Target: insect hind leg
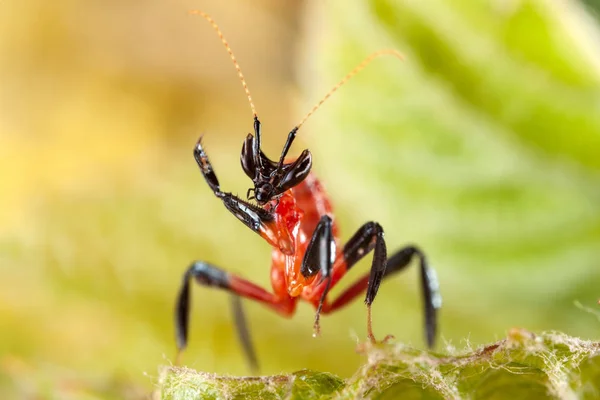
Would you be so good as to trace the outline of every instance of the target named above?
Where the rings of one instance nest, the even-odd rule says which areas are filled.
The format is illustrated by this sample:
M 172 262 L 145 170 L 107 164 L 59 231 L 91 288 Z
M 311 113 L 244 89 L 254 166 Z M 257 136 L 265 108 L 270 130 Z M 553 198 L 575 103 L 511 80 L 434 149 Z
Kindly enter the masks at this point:
M 188 343 L 189 319 L 191 308 L 191 297 L 190 288 L 192 279 L 202 286 L 214 287 L 225 290 L 231 293 L 233 297 L 232 302 L 233 314 L 239 337 L 245 356 L 253 372 L 258 371 L 258 364 L 256 360 L 256 356 L 241 303 L 241 297 L 255 300 L 264 304 L 283 315 L 292 315 L 295 309 L 297 299 L 288 297 L 279 297 L 254 284 L 235 275 L 229 273 L 218 267 L 203 261 L 195 261 L 189 267 L 184 274 L 181 287 L 177 297 L 175 309 L 175 317 L 177 348 L 178 352 L 177 362 Z
M 241 345 L 249 366 L 251 372 L 255 374 L 259 372 L 259 366 L 256 354 L 248 324 L 241 297 L 236 294 L 231 294 L 231 306 L 238 339 Z

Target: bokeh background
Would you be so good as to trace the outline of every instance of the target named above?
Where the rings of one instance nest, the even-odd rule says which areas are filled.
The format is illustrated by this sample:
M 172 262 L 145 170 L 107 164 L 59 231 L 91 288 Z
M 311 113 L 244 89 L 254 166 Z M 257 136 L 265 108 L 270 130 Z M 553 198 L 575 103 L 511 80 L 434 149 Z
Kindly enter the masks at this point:
M 205 259 L 269 288 L 270 248 L 229 214 L 206 186 L 192 157 L 191 148 L 201 133 L 224 189 L 243 194 L 250 185 L 238 164 L 242 140 L 252 127 L 251 112 L 228 56 L 211 27 L 202 18 L 186 15 L 189 9 L 201 9 L 212 15 L 220 25 L 241 64 L 263 124 L 266 153 L 276 158 L 288 132 L 329 88 L 368 54 L 381 48 L 394 47 L 406 54 L 406 62 L 382 58 L 345 86 L 304 125 L 292 152 L 308 147 L 314 154 L 314 171 L 321 177 L 334 203 L 345 240 L 368 219 L 383 224 L 390 251 L 407 243 L 419 243 L 437 269 L 444 298 L 438 351 L 453 351 L 499 339 L 513 326 L 537 331 L 553 329 L 597 340 L 600 324 L 594 312 L 600 293 L 600 39 L 595 2 L 524 0 L 225 1 L 0 1 L 0 398 L 141 398 L 155 387 L 160 365 L 169 365 L 174 358 L 173 304 L 182 273 L 192 259 Z M 292 320 L 283 319 L 257 304 L 245 302 L 264 374 L 315 368 L 349 377 L 362 361 L 354 346 L 365 337 L 365 306 L 360 301 L 322 321 L 322 338 L 311 338 L 313 310 L 303 303 Z M 195 286 L 190 347 L 183 358 L 186 365 L 205 371 L 245 375 L 247 369 L 232 327 L 227 294 Z M 377 335 L 394 334 L 398 340 L 423 348 L 421 304 L 416 268 L 383 284 L 373 310 Z M 348 283 L 369 269 L 366 259 L 349 274 Z

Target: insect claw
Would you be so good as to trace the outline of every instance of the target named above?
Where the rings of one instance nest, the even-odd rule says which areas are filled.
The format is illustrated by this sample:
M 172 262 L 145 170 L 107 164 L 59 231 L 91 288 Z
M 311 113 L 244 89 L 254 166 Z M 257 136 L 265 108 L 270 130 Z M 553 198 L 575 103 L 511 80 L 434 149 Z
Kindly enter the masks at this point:
M 395 339 L 395 336 L 391 334 L 387 334 L 381 342 L 383 344 L 388 344 L 389 341 Z
M 177 352 L 175 357 L 174 366 L 181 366 L 181 363 L 182 351 L 180 348 Z
M 315 338 L 320 336 L 321 335 L 320 328 L 320 314 L 317 314 L 315 318 L 315 321 L 313 327 L 313 332 L 312 336 Z

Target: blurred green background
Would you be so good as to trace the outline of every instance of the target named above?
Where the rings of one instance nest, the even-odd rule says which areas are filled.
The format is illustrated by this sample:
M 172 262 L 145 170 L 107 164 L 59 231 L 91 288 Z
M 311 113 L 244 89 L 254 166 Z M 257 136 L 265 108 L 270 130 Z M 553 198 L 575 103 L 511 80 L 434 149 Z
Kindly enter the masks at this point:
M 554 329 L 586 338 L 599 338 L 599 321 L 573 304 L 596 308 L 600 292 L 600 40 L 594 2 L 528 0 L 332 1 L 125 1 L 27 0 L 0 2 L 0 396 L 4 398 L 140 398 L 155 386 L 160 365 L 169 364 L 175 354 L 172 307 L 181 276 L 190 261 L 202 258 L 269 288 L 270 247 L 231 216 L 211 193 L 198 171 L 190 151 L 201 132 L 224 189 L 244 194 L 250 183 L 238 165 L 242 140 L 252 127 L 251 113 L 231 62 L 213 30 L 203 19 L 185 14 L 190 9 L 202 9 L 216 18 L 242 66 L 264 127 L 266 153 L 276 158 L 288 132 L 329 88 L 368 54 L 391 46 L 406 54 L 406 62 L 381 58 L 337 93 L 303 127 L 292 151 L 297 154 L 307 146 L 314 154 L 314 171 L 321 177 L 333 201 L 344 240 L 369 219 L 384 225 L 389 251 L 408 243 L 419 243 L 437 269 L 444 297 L 439 350 L 450 351 L 499 339 L 513 326 L 536 331 Z M 353 349 L 365 336 L 365 308 L 360 300 L 346 309 L 322 320 L 322 338 L 311 338 L 313 310 L 303 303 L 292 320 L 285 320 L 259 305 L 245 302 L 264 374 L 312 368 L 349 376 L 363 361 Z M 228 298 L 223 292 L 195 287 L 190 348 L 184 355 L 185 365 L 205 371 L 245 375 L 247 370 L 232 327 Z M 394 334 L 398 340 L 423 347 L 420 296 L 416 269 L 383 284 L 374 306 L 374 328 L 377 335 Z M 349 274 L 348 283 L 368 269 L 367 259 Z

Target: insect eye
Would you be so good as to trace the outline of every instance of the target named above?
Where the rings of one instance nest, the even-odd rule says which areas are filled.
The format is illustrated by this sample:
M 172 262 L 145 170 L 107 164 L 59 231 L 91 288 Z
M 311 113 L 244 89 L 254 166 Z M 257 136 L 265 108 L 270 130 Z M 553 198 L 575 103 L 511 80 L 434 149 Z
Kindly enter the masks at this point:
M 257 185 L 254 191 L 255 193 L 255 198 L 259 204 L 264 204 L 271 200 L 272 195 L 273 191 L 273 187 L 272 185 L 268 183 L 264 183 L 264 184 Z

